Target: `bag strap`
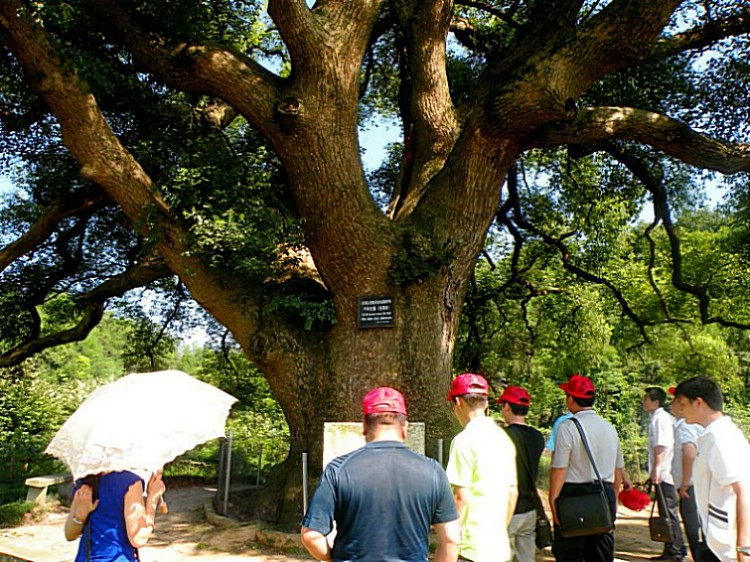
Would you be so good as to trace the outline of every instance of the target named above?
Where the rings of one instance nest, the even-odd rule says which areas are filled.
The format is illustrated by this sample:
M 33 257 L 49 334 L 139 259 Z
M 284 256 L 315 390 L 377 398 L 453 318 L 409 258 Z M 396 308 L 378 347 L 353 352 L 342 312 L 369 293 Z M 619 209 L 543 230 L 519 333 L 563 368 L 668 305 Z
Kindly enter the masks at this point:
M 658 495 L 661 499 L 662 502 L 665 507 L 666 517 L 667 520 L 671 520 L 671 516 L 667 507 L 665 498 L 664 493 L 659 484 L 654 484 L 656 491 L 655 495 Z M 653 501 L 652 506 L 651 515 L 653 516 L 654 511 L 657 501 Z
M 580 435 L 587 454 L 589 458 L 593 468 L 602 491 L 606 493 L 602 479 L 595 461 L 590 449 L 585 433 L 578 419 L 577 420 L 574 415 L 571 419 L 576 426 Z
M 542 502 L 537 489 L 536 483 L 532 478 L 532 474 L 530 464 L 526 452 L 526 448 L 515 433 L 511 431 L 506 431 L 506 432 L 514 443 L 516 448 L 517 456 L 521 455 L 523 467 L 527 474 L 529 482 L 533 483 L 534 491 L 534 495 L 533 499 L 537 513 L 546 516 Z
M 85 561 L 89 562 L 91 554 L 91 517 L 89 516 L 85 521 L 82 532 L 84 536 L 85 546 Z M 89 475 L 79 480 L 77 485 L 79 487 L 85 484 L 90 486 L 92 490 L 92 498 L 94 501 L 98 499 L 99 475 L 95 474 L 96 475 Z

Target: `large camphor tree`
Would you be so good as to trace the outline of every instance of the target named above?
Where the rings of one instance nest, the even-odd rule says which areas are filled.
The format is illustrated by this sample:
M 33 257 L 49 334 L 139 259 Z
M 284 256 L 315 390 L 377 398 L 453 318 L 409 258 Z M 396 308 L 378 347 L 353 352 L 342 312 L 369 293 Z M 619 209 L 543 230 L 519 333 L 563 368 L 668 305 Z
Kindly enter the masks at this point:
M 569 252 L 576 231 L 539 227 L 545 216 L 536 199 L 523 196 L 525 161 L 535 154 L 550 164 L 542 180 L 584 158 L 617 171 L 587 179 L 605 198 L 617 189 L 617 178 L 641 186 L 622 195 L 628 217 L 637 216 L 639 198 L 652 200 L 656 224 L 667 230 L 673 253 L 672 283 L 695 298 L 702 321 L 741 325 L 729 307 L 714 315 L 707 287 L 684 278 L 671 213 L 671 178 L 696 178 L 700 169 L 730 175 L 749 171 L 748 116 L 750 9 L 746 1 L 712 0 L 348 0 L 241 2 L 77 0 L 71 2 L 0 0 L 1 86 L 4 165 L 22 164 L 30 195 L 4 218 L 5 246 L 0 254 L 5 313 L 0 366 L 13 366 L 45 348 L 84 338 L 100 319 L 108 300 L 172 277 L 229 332 L 267 378 L 287 417 L 292 437 L 290 458 L 275 475 L 275 499 L 265 503 L 267 517 L 298 519 L 299 452 L 308 451 L 313 472 L 321 467 L 323 422 L 359 419 L 361 396 L 374 385 L 391 385 L 405 392 L 412 420 L 425 421 L 429 437 L 449 436 L 450 419 L 445 401 L 458 325 L 468 281 L 494 220 L 518 246 L 535 237 L 554 249 L 566 270 L 618 292 L 615 284 L 576 265 Z M 359 137 L 361 126 L 381 112 L 396 120 L 403 135 L 380 174 L 366 174 Z M 76 297 L 78 323 L 54 334 L 47 331 L 38 307 L 62 290 Z M 390 328 L 358 328 L 358 298 L 392 296 L 395 321 Z M 557 202 L 564 209 L 573 180 L 558 191 Z M 618 295 L 625 314 L 639 320 L 630 304 Z

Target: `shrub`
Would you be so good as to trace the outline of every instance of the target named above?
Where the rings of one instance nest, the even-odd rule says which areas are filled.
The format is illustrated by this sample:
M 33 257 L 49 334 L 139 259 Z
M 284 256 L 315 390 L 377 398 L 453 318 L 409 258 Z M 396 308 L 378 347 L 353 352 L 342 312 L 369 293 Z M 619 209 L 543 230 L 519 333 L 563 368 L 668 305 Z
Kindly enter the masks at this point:
M 35 504 L 32 502 L 27 502 L 23 500 L 19 500 L 14 502 L 2 505 L 0 505 L 0 528 L 14 527 L 20 525 L 23 521 L 24 515 L 32 510 Z

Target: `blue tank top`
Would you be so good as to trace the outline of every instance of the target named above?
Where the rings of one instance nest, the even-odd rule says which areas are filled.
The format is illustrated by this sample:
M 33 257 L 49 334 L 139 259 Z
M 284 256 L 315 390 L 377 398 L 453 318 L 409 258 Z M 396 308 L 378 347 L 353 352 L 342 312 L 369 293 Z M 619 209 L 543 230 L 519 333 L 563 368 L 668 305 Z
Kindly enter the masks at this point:
M 124 505 L 125 495 L 130 486 L 143 479 L 131 472 L 124 471 L 105 474 L 99 477 L 98 490 L 99 505 L 90 515 L 80 540 L 75 562 L 86 562 L 86 551 L 87 533 L 90 537 L 90 562 L 136 562 L 136 549 L 131 545 L 127 535 L 124 514 Z

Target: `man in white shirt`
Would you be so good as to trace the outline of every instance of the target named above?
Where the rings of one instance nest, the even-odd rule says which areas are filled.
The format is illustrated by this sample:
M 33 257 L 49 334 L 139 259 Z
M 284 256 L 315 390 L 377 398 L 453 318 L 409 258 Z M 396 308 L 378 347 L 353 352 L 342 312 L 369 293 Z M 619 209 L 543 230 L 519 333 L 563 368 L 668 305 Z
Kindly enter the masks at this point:
M 666 393 L 661 387 L 647 387 L 642 402 L 642 407 L 649 415 L 648 438 L 648 455 L 649 477 L 656 489 L 656 499 L 660 515 L 669 519 L 672 531 L 673 541 L 669 543 L 665 543 L 663 553 L 650 559 L 662 561 L 667 560 L 681 562 L 685 555 L 685 546 L 679 522 L 676 492 L 671 472 L 674 450 L 674 419 L 663 407 L 666 401 Z
M 672 475 L 675 487 L 678 491 L 679 501 L 679 509 L 683 524 L 686 538 L 690 548 L 690 552 L 694 562 L 701 562 L 699 526 L 700 527 L 693 483 L 693 467 L 697 452 L 697 439 L 703 432 L 702 426 L 695 424 L 690 424 L 685 421 L 683 412 L 678 401 L 672 401 L 671 412 L 676 419 L 674 428 L 675 438 L 675 452 L 672 465 Z M 668 390 L 669 394 L 674 395 L 675 388 L 671 386 Z
M 706 544 L 701 553 L 703 562 L 727 561 L 750 562 L 750 443 L 730 418 L 722 413 L 723 395 L 718 385 L 706 376 L 697 376 L 680 383 L 675 390 L 675 401 L 683 411 L 686 422 L 699 424 L 705 428 L 698 440 L 698 450 L 694 468 L 694 485 L 699 515 Z

